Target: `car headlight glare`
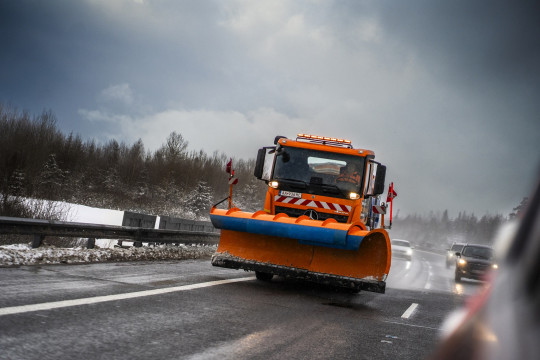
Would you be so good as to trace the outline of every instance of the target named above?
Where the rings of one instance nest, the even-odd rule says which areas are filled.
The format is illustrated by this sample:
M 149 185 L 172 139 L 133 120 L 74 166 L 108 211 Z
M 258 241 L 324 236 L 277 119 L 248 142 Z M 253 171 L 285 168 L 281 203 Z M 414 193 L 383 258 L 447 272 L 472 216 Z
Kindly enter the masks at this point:
M 498 269 L 498 265 L 497 264 L 493 264 L 492 267 L 494 269 Z
M 462 259 L 459 259 L 458 261 L 458 265 L 459 265 L 463 266 L 467 264 L 466 260 Z
M 269 186 L 275 189 L 277 189 L 279 184 L 278 181 L 273 180 L 269 182 Z

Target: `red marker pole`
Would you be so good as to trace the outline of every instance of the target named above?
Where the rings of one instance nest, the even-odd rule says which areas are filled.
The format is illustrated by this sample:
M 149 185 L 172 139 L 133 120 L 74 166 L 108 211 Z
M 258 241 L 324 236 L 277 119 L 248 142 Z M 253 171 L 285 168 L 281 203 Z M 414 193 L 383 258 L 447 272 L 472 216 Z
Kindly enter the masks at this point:
M 382 205 L 384 209 L 384 211 L 381 216 L 382 217 L 381 222 L 381 228 L 384 229 L 385 229 L 385 222 L 386 206 L 388 206 L 384 203 L 382 203 Z
M 233 185 L 233 181 L 230 181 L 233 179 L 234 175 L 234 170 L 232 170 L 229 179 L 229 192 L 228 205 L 228 209 L 231 209 L 232 207 L 232 195 Z
M 390 186 L 390 193 L 392 197 L 390 203 L 390 216 L 389 225 L 391 229 L 392 223 L 392 219 L 393 197 L 393 181 Z
M 229 207 L 227 208 L 231 209 L 232 207 L 232 200 L 233 186 L 237 184 L 238 182 L 238 178 L 235 178 L 234 175 L 234 170 L 231 170 L 231 174 L 229 178 L 229 198 L 228 196 L 229 203 Z

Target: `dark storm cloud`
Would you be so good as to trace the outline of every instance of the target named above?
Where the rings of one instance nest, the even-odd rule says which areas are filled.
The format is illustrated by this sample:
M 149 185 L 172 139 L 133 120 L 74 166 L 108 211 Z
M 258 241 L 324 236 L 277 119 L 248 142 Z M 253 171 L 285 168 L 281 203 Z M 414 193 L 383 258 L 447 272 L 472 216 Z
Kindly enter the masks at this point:
M 2 76 L 13 87 L 0 89 L 2 98 L 25 98 L 24 105 L 36 109 L 30 102 L 41 98 L 43 103 L 57 101 L 57 97 L 69 95 L 63 86 L 71 88 L 75 93 L 92 86 L 97 73 L 101 73 L 101 61 L 109 52 L 114 51 L 114 46 L 109 39 L 105 42 L 98 41 L 108 33 L 103 27 L 95 25 L 96 17 L 92 10 L 83 3 L 68 1 L 40 2 L 31 1 L 3 1 L 0 6 L 0 32 L 3 45 L 3 53 L 9 57 L 3 60 Z M 85 45 L 89 43 L 93 44 L 93 49 Z
M 186 3 L 166 9 L 160 8 L 168 3 L 158 3 L 151 9 L 159 14 L 164 10 L 174 21 L 169 30 L 160 28 L 163 24 L 157 19 L 148 19 L 144 13 L 132 9 L 145 6 L 123 1 L 125 14 L 112 14 L 110 8 L 83 1 L 3 1 L 0 5 L 0 38 L 3 44 L 4 59 L 0 74 L 6 85 L 0 88 L 0 98 L 4 100 L 14 99 L 18 106 L 37 111 L 63 100 L 73 113 L 77 108 L 88 107 L 98 92 L 108 85 L 128 82 L 139 90 L 146 102 L 160 108 L 173 98 L 180 97 L 189 102 L 199 102 L 208 83 L 214 83 L 221 76 L 215 65 L 220 57 L 219 35 L 215 30 L 215 23 L 210 23 L 212 7 L 204 4 Z M 64 115 L 70 114 L 60 109 L 54 109 Z M 210 50 L 205 47 L 214 44 Z
M 394 6 L 381 9 L 379 15 L 387 32 L 391 32 L 397 41 L 401 40 L 409 46 L 416 47 L 421 55 L 429 56 L 430 60 L 427 64 L 435 71 L 439 69 L 448 73 L 449 77 L 456 77 L 457 82 L 465 81 L 470 84 L 467 80 L 478 81 L 479 86 L 486 81 L 489 85 L 490 79 L 499 82 L 529 82 L 531 74 L 538 80 L 537 64 L 540 59 L 540 24 L 537 19 L 540 14 L 538 2 L 526 1 L 446 1 L 442 2 L 424 1 L 417 1 L 415 5 L 410 2 L 400 2 L 401 6 Z

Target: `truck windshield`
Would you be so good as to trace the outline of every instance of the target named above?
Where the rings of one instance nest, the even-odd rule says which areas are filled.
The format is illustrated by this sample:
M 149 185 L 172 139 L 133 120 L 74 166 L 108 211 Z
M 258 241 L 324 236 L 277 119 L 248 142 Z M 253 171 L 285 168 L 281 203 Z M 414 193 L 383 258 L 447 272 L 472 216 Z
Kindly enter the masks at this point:
M 285 190 L 308 192 L 314 194 L 336 197 L 348 198 L 349 192 L 355 192 L 361 194 L 361 188 L 365 164 L 365 159 L 362 157 L 336 153 L 297 148 L 289 148 L 285 147 L 278 152 L 274 167 L 273 178 L 279 182 L 279 188 Z

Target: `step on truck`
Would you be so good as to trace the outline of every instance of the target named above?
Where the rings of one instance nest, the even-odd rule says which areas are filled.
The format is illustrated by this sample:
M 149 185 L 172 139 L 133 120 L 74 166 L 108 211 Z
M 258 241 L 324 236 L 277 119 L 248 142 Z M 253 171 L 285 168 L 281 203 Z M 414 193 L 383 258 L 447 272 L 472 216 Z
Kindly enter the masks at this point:
M 389 237 L 384 224 L 385 204 L 380 202 L 380 196 L 384 192 L 386 167 L 375 160 L 375 153 L 370 150 L 354 148 L 349 140 L 301 134 L 294 139 L 277 136 L 273 146 L 263 147 L 258 151 L 254 176 L 268 184 L 264 208 L 256 212 L 245 212 L 231 206 L 232 186 L 228 209 L 219 209 L 213 205 L 210 215 L 213 225 L 221 230 L 218 248 L 211 261 L 214 266 L 255 271 L 258 280 L 269 280 L 275 275 L 297 278 L 359 291 L 363 290 L 384 293 L 386 280 L 391 264 L 391 250 Z

